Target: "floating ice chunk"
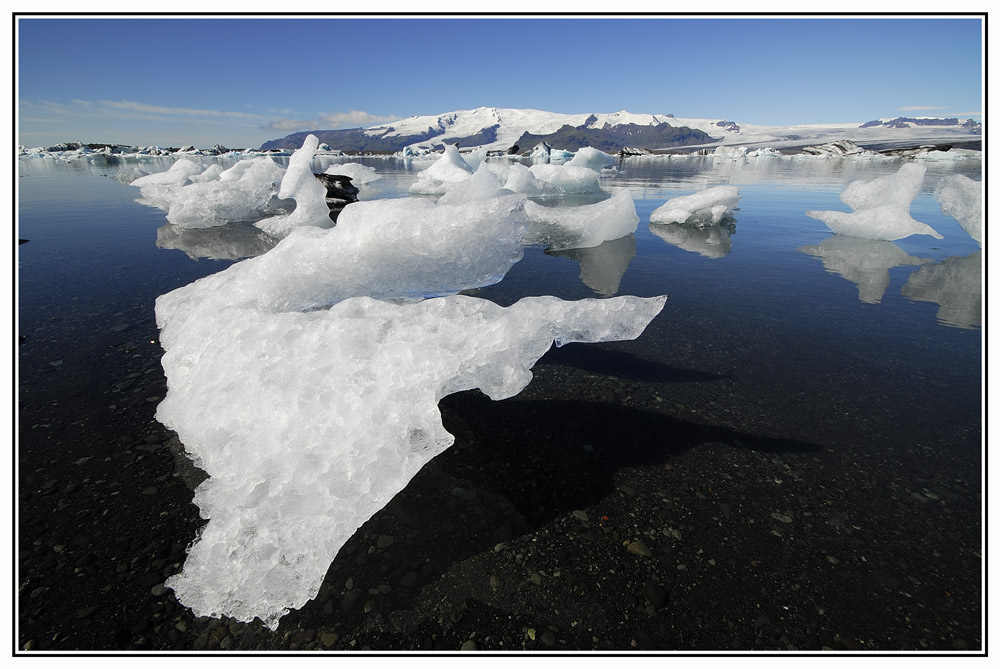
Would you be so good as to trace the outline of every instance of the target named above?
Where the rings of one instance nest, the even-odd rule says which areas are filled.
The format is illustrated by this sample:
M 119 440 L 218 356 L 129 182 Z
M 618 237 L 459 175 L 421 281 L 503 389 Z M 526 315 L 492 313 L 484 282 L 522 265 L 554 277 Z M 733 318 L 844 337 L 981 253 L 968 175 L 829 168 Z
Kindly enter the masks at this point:
M 943 238 L 933 228 L 912 218 L 909 213 L 910 205 L 919 192 L 923 182 L 926 166 L 909 163 L 903 165 L 897 173 L 865 181 L 853 181 L 845 188 L 840 197 L 853 211 L 849 213 L 837 211 L 806 211 L 807 215 L 825 223 L 834 233 L 866 239 L 891 241 L 917 234 L 926 234 L 938 239 Z
M 479 168 L 481 164 L 485 162 L 488 156 L 488 148 L 484 146 L 471 151 L 462 156 L 464 161 L 468 164 L 473 171 Z
M 381 179 L 381 175 L 377 174 L 375 168 L 356 163 L 333 164 L 325 170 L 326 174 L 336 175 L 349 177 L 352 181 L 352 185 L 363 185 Z
M 569 258 L 578 262 L 580 266 L 580 281 L 602 296 L 612 296 L 618 291 L 622 277 L 636 254 L 636 241 L 634 233 L 617 239 L 606 241 L 595 247 L 558 250 L 546 250 L 547 254 Z
M 409 189 L 411 193 L 432 195 L 445 193 L 447 189 L 447 185 L 467 179 L 473 171 L 470 165 L 463 159 L 455 145 L 445 145 L 443 154 L 426 169 L 420 172 L 417 179 Z
M 926 265 L 912 274 L 901 290 L 902 294 L 912 300 L 932 302 L 941 305 L 936 316 L 941 323 L 960 328 L 970 329 L 982 327 L 982 251 L 977 251 L 965 257 L 950 257 L 939 263 Z
M 520 193 L 533 197 L 560 196 L 563 192 L 557 185 L 538 179 L 529 168 L 519 163 L 487 163 L 488 168 L 504 182 L 504 188 L 513 192 Z
M 296 203 L 295 209 L 289 214 L 264 219 L 255 223 L 259 228 L 277 238 L 282 238 L 294 229 L 302 226 L 331 227 L 330 209 L 326 202 L 326 188 L 316 177 L 311 168 L 311 164 L 319 143 L 317 136 L 309 134 L 305 139 L 301 148 L 295 151 L 291 156 L 277 195 L 280 199 L 294 199 Z
M 516 395 L 531 379 L 530 368 L 553 344 L 635 339 L 662 308 L 666 297 L 623 297 L 566 302 L 554 297 L 528 297 L 507 308 L 474 297 L 450 296 L 413 303 L 391 303 L 364 297 L 349 298 L 324 311 L 275 313 L 229 307 L 185 324 L 183 333 L 168 325 L 163 363 L 170 387 L 156 417 L 178 434 L 195 463 L 210 476 L 195 491 L 194 501 L 208 523 L 189 551 L 183 570 L 165 582 L 195 615 L 226 616 L 247 622 L 257 618 L 274 630 L 284 614 L 315 597 L 335 555 L 361 525 L 388 502 L 431 459 L 455 442 L 443 426 L 437 401 L 451 393 L 478 387 L 495 401 Z
M 617 161 L 614 157 L 597 149 L 590 147 L 582 147 L 574 154 L 573 158 L 567 161 L 564 165 L 566 167 L 580 167 L 592 169 L 598 171 L 604 168 L 615 166 Z
M 157 311 L 164 324 L 175 318 L 196 318 L 201 311 L 215 312 L 227 306 L 277 311 L 299 311 L 326 307 L 348 297 L 363 295 L 385 299 L 422 297 L 452 293 L 497 282 L 523 254 L 522 238 L 527 224 L 524 195 L 511 195 L 457 204 L 436 204 L 426 199 L 408 198 L 365 201 L 352 204 L 341 212 L 336 228 L 299 227 L 266 254 L 246 260 L 159 298 Z
M 686 223 L 692 225 L 716 225 L 739 204 L 740 197 L 737 186 L 722 185 L 709 188 L 692 194 L 671 199 L 651 213 L 650 222 L 656 224 Z
M 982 183 L 960 174 L 955 174 L 941 181 L 936 190 L 936 198 L 941 205 L 943 213 L 956 219 L 964 230 L 981 246 L 983 241 L 982 190 Z
M 191 183 L 190 177 L 202 173 L 205 169 L 196 162 L 183 158 L 178 160 L 166 171 L 141 177 L 133 181 L 131 185 L 141 188 L 153 185 L 161 186 L 165 185 L 172 186 L 178 186 L 187 183 Z
M 439 204 L 457 204 L 477 200 L 483 200 L 511 193 L 503 188 L 500 182 L 493 172 L 487 168 L 481 166 L 476 172 L 464 180 L 448 186 L 446 193 L 439 200 Z
M 141 177 L 130 184 L 141 188 L 140 202 L 166 211 L 169 223 L 185 228 L 203 228 L 223 225 L 234 222 L 255 221 L 281 211 L 281 205 L 273 200 L 285 171 L 268 158 L 244 159 L 226 171 L 216 163 L 203 170 L 193 162 L 181 158 L 169 171 Z
M 528 168 L 536 178 L 560 189 L 561 193 L 570 194 L 595 193 L 601 192 L 599 184 L 599 173 L 589 168 L 564 165 L 536 164 Z
M 920 265 L 933 262 L 932 260 L 919 258 L 908 254 L 890 241 L 875 241 L 837 235 L 833 235 L 817 245 L 799 248 L 802 252 L 820 258 L 827 272 L 839 275 L 857 284 L 860 302 L 876 304 L 880 302 L 890 282 L 890 269 L 897 266 Z
M 529 201 L 524 205 L 530 224 L 524 243 L 533 244 L 543 244 L 552 250 L 595 247 L 606 241 L 620 238 L 635 232 L 639 221 L 631 195 L 626 191 L 621 191 L 609 199 L 598 203 L 573 207 L 548 207 Z

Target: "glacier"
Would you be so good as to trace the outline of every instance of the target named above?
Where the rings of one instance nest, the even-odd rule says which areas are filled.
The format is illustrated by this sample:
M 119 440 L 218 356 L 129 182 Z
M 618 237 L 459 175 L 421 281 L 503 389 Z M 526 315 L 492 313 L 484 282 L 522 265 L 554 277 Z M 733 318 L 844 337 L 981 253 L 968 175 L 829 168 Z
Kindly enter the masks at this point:
M 926 166 L 907 162 L 896 173 L 869 180 L 859 180 L 849 183 L 839 198 L 851 208 L 852 212 L 809 210 L 807 215 L 823 222 L 836 234 L 872 240 L 892 241 L 917 234 L 927 234 L 939 240 L 943 237 L 927 224 L 914 220 L 909 213 L 911 201 L 918 195 L 924 180 Z

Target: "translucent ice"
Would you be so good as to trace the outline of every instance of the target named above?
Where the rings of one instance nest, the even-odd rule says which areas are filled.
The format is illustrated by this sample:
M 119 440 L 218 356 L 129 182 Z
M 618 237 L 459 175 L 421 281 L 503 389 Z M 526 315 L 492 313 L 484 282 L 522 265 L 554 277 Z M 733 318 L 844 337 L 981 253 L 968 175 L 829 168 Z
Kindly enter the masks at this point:
M 446 192 L 448 185 L 465 180 L 472 174 L 473 169 L 462 157 L 455 145 L 445 145 L 443 154 L 426 169 L 420 172 L 416 181 L 410 187 L 410 192 L 416 194 L 437 195 Z
M 926 234 L 938 239 L 943 238 L 933 228 L 912 218 L 909 213 L 910 204 L 920 191 L 926 170 L 925 166 L 907 162 L 897 173 L 865 181 L 853 181 L 845 188 L 840 197 L 853 211 L 849 213 L 837 211 L 806 211 L 807 215 L 823 222 L 835 233 L 864 239 L 892 241 L 916 234 Z
M 576 167 L 567 165 L 537 164 L 528 168 L 537 179 L 557 188 L 564 194 L 598 193 L 602 190 L 599 185 L 599 174 L 595 170 L 585 167 Z
M 737 186 L 722 185 L 709 188 L 689 195 L 672 198 L 651 213 L 649 222 L 657 224 L 686 223 L 692 225 L 716 225 L 739 204 L 740 197 Z
M 255 223 L 259 228 L 277 238 L 285 237 L 293 229 L 304 226 L 331 227 L 330 210 L 326 202 L 326 188 L 315 176 L 310 167 L 319 143 L 316 135 L 308 135 L 305 139 L 302 147 L 291 156 L 277 195 L 281 199 L 294 199 L 296 204 L 295 209 L 289 214 L 264 219 Z
M 606 241 L 620 238 L 635 232 L 639 221 L 631 195 L 626 191 L 622 191 L 607 200 L 594 204 L 571 207 L 548 207 L 529 201 L 524 206 L 530 222 L 524 242 L 543 244 L 552 250 L 595 247 Z
M 453 205 L 435 203 L 418 197 L 357 202 L 342 211 L 335 228 L 298 227 L 267 254 L 244 261 L 159 298 L 158 309 L 164 319 L 197 318 L 199 312 L 214 312 L 228 305 L 275 311 L 297 311 L 322 308 L 346 298 L 363 295 L 386 299 L 440 295 L 498 282 L 523 253 L 522 239 L 527 222 L 524 212 L 524 195 L 511 195 Z
M 363 297 L 349 298 L 324 311 L 277 312 L 232 306 L 207 311 L 182 323 L 171 318 L 168 302 L 157 302 L 157 316 L 162 326 L 169 391 L 156 416 L 177 433 L 195 462 L 210 475 L 196 490 L 194 500 L 208 524 L 190 549 L 183 571 L 165 582 L 195 615 L 228 616 L 245 622 L 257 618 L 274 630 L 283 614 L 315 597 L 333 558 L 358 527 L 390 500 L 425 463 L 455 441 L 443 427 L 437 402 L 447 394 L 477 387 L 495 400 L 516 395 L 531 379 L 530 367 L 553 344 L 635 339 L 662 308 L 665 298 L 623 297 L 566 302 L 554 297 L 528 297 L 506 309 L 483 299 L 455 295 L 410 303 L 394 303 Z
M 942 212 L 956 219 L 964 230 L 981 246 L 983 241 L 982 184 L 963 175 L 957 174 L 944 179 L 938 186 L 936 190 L 936 198 L 941 205 Z
M 568 160 L 565 164 L 566 167 L 580 167 L 598 170 L 605 168 L 616 166 L 616 159 L 612 156 L 597 149 L 590 147 L 581 147 L 574 155 L 572 159 Z
M 381 178 L 376 172 L 375 168 L 370 167 L 356 163 L 339 163 L 330 166 L 325 170 L 326 174 L 345 176 L 351 178 L 353 185 L 358 186 L 366 184 Z

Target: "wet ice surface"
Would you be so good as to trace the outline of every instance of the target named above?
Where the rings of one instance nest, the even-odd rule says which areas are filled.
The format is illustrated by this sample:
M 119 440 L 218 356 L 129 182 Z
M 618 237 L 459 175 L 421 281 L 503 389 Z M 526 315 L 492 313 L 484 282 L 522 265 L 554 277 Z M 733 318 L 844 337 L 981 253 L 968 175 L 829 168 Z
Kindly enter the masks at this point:
M 848 637 L 864 640 L 868 628 L 876 647 L 889 648 L 926 641 L 932 648 L 952 649 L 960 641 L 974 647 L 977 638 L 967 629 L 942 630 L 942 639 L 928 638 L 902 620 L 921 616 L 913 600 L 964 621 L 953 600 L 938 599 L 931 592 L 942 587 L 973 601 L 975 532 L 965 533 L 975 514 L 944 514 L 976 499 L 975 481 L 978 422 L 980 248 L 934 197 L 937 185 L 951 174 L 932 165 L 910 212 L 914 219 L 928 223 L 944 237 L 915 236 L 890 243 L 912 260 L 889 265 L 878 243 L 863 243 L 835 268 L 804 250 L 837 239 L 823 224 L 804 215 L 805 210 L 842 210 L 839 195 L 850 181 L 894 173 L 898 167 L 843 165 L 796 176 L 803 166 L 785 172 L 773 163 L 738 166 L 702 160 L 651 167 L 639 161 L 600 181 L 607 194 L 628 189 L 640 220 L 629 247 L 613 250 L 618 239 L 592 248 L 608 262 L 596 262 L 576 253 L 529 246 L 502 281 L 476 295 L 506 306 L 528 294 L 553 294 L 566 299 L 612 294 L 671 294 L 662 319 L 631 345 L 603 345 L 595 355 L 575 354 L 571 346 L 541 358 L 524 396 L 499 403 L 496 416 L 471 399 L 445 403 L 446 426 L 465 423 L 469 429 L 457 431 L 459 449 L 417 481 L 416 491 L 436 490 L 430 482 L 444 478 L 442 493 L 450 501 L 454 485 L 480 491 L 478 501 L 490 498 L 483 490 L 500 490 L 526 514 L 533 496 L 517 497 L 516 481 L 536 479 L 550 493 L 528 528 L 513 523 L 515 536 L 537 537 L 542 559 L 548 530 L 563 529 L 562 515 L 574 522 L 572 510 L 587 508 L 592 521 L 602 509 L 636 514 L 649 523 L 662 516 L 685 540 L 644 538 L 655 554 L 637 574 L 636 594 L 651 574 L 670 593 L 673 603 L 650 621 L 629 609 L 633 627 L 642 627 L 659 645 L 672 643 L 654 634 L 658 624 L 704 614 L 712 601 L 724 601 L 727 618 L 739 621 L 739 606 L 769 605 L 765 599 L 747 599 L 735 581 L 753 582 L 757 573 L 793 607 L 826 599 L 825 614 L 814 623 L 830 630 L 829 643 L 838 648 Z M 222 268 L 223 262 L 189 260 L 208 251 L 205 239 L 185 252 L 156 248 L 156 228 L 166 226 L 162 211 L 136 206 L 126 218 L 90 217 L 89 191 L 110 199 L 121 185 L 86 174 L 45 177 L 37 172 L 21 179 L 41 179 L 39 193 L 58 191 L 68 200 L 34 207 L 46 217 L 23 216 L 20 236 L 32 240 L 21 247 L 23 366 L 28 420 L 20 448 L 31 454 L 49 425 L 52 400 L 60 401 L 68 430 L 78 430 L 73 421 L 103 415 L 107 407 L 92 406 L 94 383 L 103 384 L 120 424 L 147 424 L 152 415 L 136 420 L 141 411 L 151 412 L 152 380 L 159 365 L 136 369 L 104 363 L 108 381 L 87 379 L 80 366 L 90 356 L 119 355 L 110 345 L 138 346 L 158 336 L 150 322 L 152 298 Z M 340 571 L 328 577 L 329 593 L 303 608 L 289 624 L 322 630 L 326 600 L 344 621 L 357 620 L 357 628 L 341 627 L 337 647 L 355 637 L 370 598 L 379 612 L 437 610 L 406 588 L 408 571 L 438 590 L 478 587 L 454 574 L 475 576 L 478 563 L 496 568 L 503 583 L 493 592 L 515 594 L 520 583 L 537 588 L 527 572 L 503 571 L 508 549 L 493 554 L 497 539 L 490 535 L 450 556 L 454 562 L 426 575 L 404 556 L 421 543 L 405 539 L 410 530 L 392 524 L 394 515 L 379 515 L 347 544 L 357 551 L 339 561 Z M 733 227 L 724 230 L 729 251 L 709 258 L 656 237 L 648 226 L 650 212 L 668 199 L 721 183 L 738 185 L 742 197 Z M 609 453 L 616 440 L 600 435 L 597 426 L 606 421 L 627 421 L 652 448 L 665 428 L 690 447 L 668 452 L 669 471 L 653 455 L 615 461 L 611 491 L 624 485 L 640 494 L 575 492 L 558 483 L 568 469 L 585 466 L 593 454 Z M 725 563 L 733 579 L 715 570 L 689 544 L 688 533 L 707 532 L 714 516 L 730 523 L 723 539 L 753 555 L 757 567 Z M 762 647 L 783 649 L 782 632 L 801 647 L 811 647 L 794 620 L 779 618 L 781 608 L 768 609 L 771 625 L 756 624 L 761 613 L 746 614 L 744 644 L 756 634 Z M 545 615 L 527 591 L 510 608 L 478 591 L 476 597 L 511 613 L 533 611 L 529 627 L 547 618 L 574 647 L 584 647 L 599 631 L 572 637 L 570 619 L 560 623 L 550 609 Z M 790 437 L 820 449 L 801 452 L 741 450 L 734 442 L 749 444 L 747 434 Z M 406 193 L 414 174 L 384 168 L 385 161 L 365 161 L 383 174 L 371 187 L 393 197 Z M 63 633 L 93 639 L 117 624 L 99 613 Z M 690 631 L 703 649 L 734 635 L 722 622 L 705 620 L 701 632 Z M 859 277 L 868 268 L 887 281 L 878 303 L 863 299 Z M 586 555 L 590 566 L 604 564 L 598 555 L 568 543 L 571 560 L 542 565 L 545 589 L 557 563 L 567 576 L 574 555 Z M 647 506 L 661 504 L 659 494 L 705 521 L 701 526 Z M 487 475 L 490 457 L 472 444 L 496 438 L 502 469 Z M 805 559 L 795 571 L 779 563 L 778 543 L 798 557 L 821 555 L 821 565 Z M 460 522 L 426 520 L 441 527 L 435 551 L 446 551 Z M 189 630 L 177 643 L 190 648 L 203 625 L 176 610 L 170 620 L 186 620 Z M 379 547 L 366 567 L 360 558 L 382 533 L 395 535 L 396 544 L 388 550 Z M 630 640 L 605 623 L 600 647 L 627 647 Z M 462 633 L 465 623 L 486 627 L 488 621 L 469 611 L 453 631 L 437 630 L 439 639 Z M 720 538 L 710 532 L 696 541 L 721 566 Z M 393 594 L 369 595 L 381 585 L 375 566 L 389 566 Z M 362 595 L 348 612 L 345 581 L 352 576 Z M 141 497 L 151 519 L 163 513 L 162 497 Z M 690 424 L 730 426 L 737 433 L 702 434 Z M 883 610 L 900 611 L 863 625 L 864 609 Z M 144 572 L 138 571 L 124 590 L 151 597 L 138 583 Z M 72 381 L 85 395 L 50 395 Z M 113 391 L 133 373 L 141 375 L 132 390 Z M 756 525 L 746 525 L 755 498 L 762 508 Z M 140 466 L 128 470 L 141 489 L 166 483 L 140 482 Z M 732 582 L 733 591 L 702 592 L 707 586 Z M 34 462 L 39 489 L 48 477 L 36 471 L 57 466 Z M 87 597 L 99 602 L 98 590 L 115 577 L 109 573 Z M 592 600 L 612 613 L 612 604 L 600 599 L 591 583 Z M 91 602 L 79 600 L 64 618 L 70 619 Z M 72 445 L 70 465 L 89 454 Z M 544 407 L 551 420 L 533 419 L 531 410 Z M 149 631 L 159 648 L 175 642 Z M 853 594 L 834 608 L 835 590 Z M 773 512 L 794 519 L 791 524 L 770 520 Z M 32 609 L 45 621 L 52 604 Z M 136 403 L 128 408 L 121 395 L 135 392 Z M 565 417 L 573 416 L 586 429 L 579 433 Z M 83 472 L 103 461 L 99 458 L 78 466 Z M 38 536 L 50 556 L 53 540 Z M 605 563 L 623 575 L 630 573 L 623 565 Z M 599 281 L 584 268 L 602 267 Z M 194 535 L 186 529 L 178 541 L 189 542 Z M 629 593 L 629 581 L 622 581 L 616 591 Z M 681 419 L 662 424 L 651 416 Z M 463 557 L 479 555 L 483 555 L 471 566 Z M 775 554 L 765 550 L 768 540 L 776 544 Z M 44 571 L 55 580 L 60 567 Z M 32 602 L 51 602 L 41 593 Z M 771 534 L 770 522 L 785 538 Z M 100 438 L 72 443 L 104 443 Z M 901 533 L 882 535 L 879 527 Z M 818 540 L 818 527 L 830 533 Z M 482 576 L 488 593 L 490 573 Z M 836 486 L 844 493 L 825 495 Z M 516 450 L 520 441 L 531 453 Z M 75 557 L 65 567 L 72 574 Z M 924 555 L 919 564 L 909 556 Z

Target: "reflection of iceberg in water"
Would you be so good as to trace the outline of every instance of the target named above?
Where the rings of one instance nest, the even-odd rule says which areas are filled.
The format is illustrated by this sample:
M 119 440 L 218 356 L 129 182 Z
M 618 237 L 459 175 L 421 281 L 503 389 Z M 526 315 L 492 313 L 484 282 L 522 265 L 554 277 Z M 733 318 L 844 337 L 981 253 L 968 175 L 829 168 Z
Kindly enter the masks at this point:
M 616 294 L 622 277 L 636 253 L 636 243 L 634 233 L 627 236 L 605 242 L 595 247 L 563 250 L 546 250 L 546 254 L 570 258 L 580 263 L 580 279 L 587 286 L 599 294 L 607 297 Z
M 720 258 L 731 252 L 731 237 L 735 232 L 735 220 L 730 216 L 726 216 L 716 225 L 664 224 L 650 223 L 649 228 L 652 233 L 669 244 L 691 252 L 697 253 L 709 258 Z
M 911 275 L 900 292 L 911 300 L 933 302 L 940 305 L 937 315 L 938 320 L 943 324 L 969 329 L 982 327 L 982 251 L 977 251 L 967 256 L 961 257 L 956 256 L 950 257 L 941 262 L 923 267 Z
M 798 250 L 819 258 L 827 271 L 842 276 L 857 285 L 860 301 L 867 303 L 879 303 L 890 282 L 889 270 L 895 266 L 927 264 L 934 261 L 911 256 L 890 241 L 875 241 L 839 235 L 833 235 L 818 245 L 803 247 Z
M 156 244 L 159 248 L 181 250 L 193 259 L 235 260 L 252 257 L 264 254 L 276 245 L 277 241 L 251 223 L 247 222 L 204 228 L 185 228 L 171 224 L 158 227 Z

